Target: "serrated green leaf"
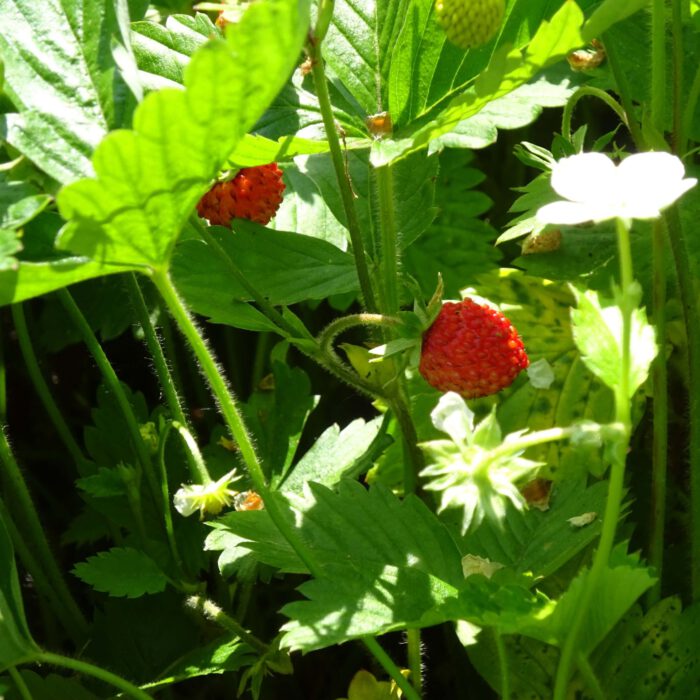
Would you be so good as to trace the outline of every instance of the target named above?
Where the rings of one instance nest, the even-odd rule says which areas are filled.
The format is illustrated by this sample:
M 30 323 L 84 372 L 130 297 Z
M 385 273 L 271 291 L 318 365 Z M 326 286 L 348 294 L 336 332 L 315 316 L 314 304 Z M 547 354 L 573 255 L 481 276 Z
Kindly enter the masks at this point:
M 248 279 L 272 304 L 289 304 L 312 299 L 322 299 L 334 294 L 357 290 L 359 285 L 352 256 L 317 238 L 267 229 L 251 222 L 239 220 L 234 224 L 235 231 L 221 227 L 212 227 L 211 232 Z M 188 240 L 179 245 L 174 256 L 172 273 L 177 287 L 194 310 L 217 320 L 223 318 L 233 301 L 250 301 L 250 294 L 233 280 L 227 263 L 202 241 Z
M 692 697 L 700 678 L 700 646 L 698 642 L 697 627 L 700 622 L 700 605 L 694 605 L 682 611 L 678 598 L 668 598 L 659 602 L 643 616 L 638 611 L 622 624 L 618 626 L 591 659 L 594 670 L 610 700 L 622 700 L 627 696 L 630 687 L 635 687 L 635 698 L 642 700 L 655 700 L 659 698 L 675 698 Z
M 76 486 L 90 495 L 96 498 L 106 498 L 125 495 L 127 491 L 126 486 L 123 479 L 116 470 L 102 467 L 98 469 L 97 473 L 92 475 L 80 478 L 76 482 Z
M 274 382 L 274 390 L 256 390 L 243 407 L 246 422 L 256 441 L 258 454 L 267 471 L 273 488 L 283 479 L 292 463 L 305 424 L 308 416 L 318 403 L 319 396 L 311 394 L 311 385 L 308 377 L 302 369 L 289 367 L 283 362 L 273 358 L 272 371 Z
M 231 639 L 229 635 L 225 635 L 187 654 L 172 665 L 163 673 L 159 679 L 143 687 L 148 690 L 159 688 L 193 678 L 236 671 L 253 663 L 256 657 L 248 645 L 238 639 Z
M 301 493 L 305 482 L 315 482 L 332 488 L 343 478 L 355 478 L 370 466 L 377 454 L 387 443 L 386 437 L 380 433 L 383 423 L 382 417 L 378 417 L 366 423 L 363 419 L 357 419 L 341 429 L 335 424 L 326 429 L 294 467 L 280 487 L 284 493 Z
M 23 226 L 36 216 L 47 206 L 51 199 L 49 195 L 43 194 L 30 184 L 26 182 L 9 180 L 3 176 L 0 176 L 0 229 L 17 229 Z
M 147 594 L 159 593 L 165 589 L 168 579 L 152 559 L 141 551 L 128 547 L 120 548 L 116 547 L 88 558 L 85 562 L 77 563 L 72 572 L 76 576 L 96 590 L 114 597 L 137 598 Z
M 145 21 L 134 22 L 131 26 L 131 40 L 142 83 L 147 90 L 155 90 L 167 87 L 173 87 L 184 84 L 185 69 L 193 53 L 213 36 L 220 36 L 220 31 L 206 15 L 198 13 L 194 17 L 187 15 L 168 15 L 164 26 L 153 22 Z
M 630 555 L 620 555 L 620 546 L 613 552 L 610 565 L 603 569 L 593 591 L 579 641 L 579 652 L 587 656 L 614 627 L 635 602 L 655 581 L 647 568 L 640 566 L 638 557 Z M 567 590 L 559 599 L 551 615 L 542 618 L 526 628 L 520 629 L 522 633 L 548 643 L 561 646 L 568 636 L 590 576 L 590 568 L 580 574 L 572 581 Z
M 571 311 L 574 338 L 584 361 L 589 369 L 612 389 L 618 388 L 622 371 L 622 314 L 618 306 L 603 304 L 603 299 L 596 292 L 589 290 L 583 293 L 575 291 L 578 308 Z M 631 320 L 632 324 L 630 345 L 633 350 L 630 358 L 629 397 L 621 397 L 629 400 L 646 379 L 650 365 L 657 352 L 653 329 L 647 322 L 644 310 L 635 308 Z
M 511 92 L 531 79 L 546 67 L 565 57 L 567 53 L 585 43 L 580 30 L 583 20 L 581 10 L 575 2 L 566 2 L 550 21 L 543 21 L 525 49 L 510 49 L 508 45 L 503 45 L 494 54 L 487 68 L 478 77 L 474 85 L 452 99 L 445 108 L 440 110 L 437 116 L 427 124 L 412 126 L 396 132 L 394 138 L 377 141 L 372 147 L 371 162 L 376 166 L 385 165 L 401 158 L 411 151 L 425 147 L 430 141 L 452 130 L 461 122 L 478 113 L 489 103 Z
M 9 270 L 16 270 L 20 263 L 13 254 L 16 253 L 22 249 L 22 245 L 17 235 L 17 232 L 13 230 L 0 228 L 0 273 Z
M 0 671 L 31 659 L 38 650 L 31 636 L 25 617 L 18 576 L 11 539 L 3 520 L 4 505 L 0 502 L 0 572 Z
M 62 190 L 57 197 L 61 214 L 69 221 L 59 240 L 59 247 L 102 260 L 161 268 L 167 264 L 177 238 L 194 206 L 235 146 L 263 112 L 286 80 L 304 41 L 308 19 L 308 4 L 303 0 L 267 0 L 250 6 L 239 23 L 229 29 L 226 41 L 212 39 L 193 55 L 185 75 L 185 90 L 164 90 L 148 95 L 135 112 L 133 131 L 114 131 L 98 146 L 93 160 L 98 179 L 85 179 Z M 275 50 L 259 51 L 262 44 Z
M 123 85 L 115 70 L 108 39 L 117 29 L 114 15 L 107 0 L 89 0 L 85 3 L 38 3 L 27 0 L 1 0 L 0 5 L 0 52 L 5 64 L 6 83 L 5 88 L 21 113 L 2 116 L 9 142 L 50 175 L 63 184 L 93 174 L 90 158 L 94 149 L 109 129 L 119 125 Z

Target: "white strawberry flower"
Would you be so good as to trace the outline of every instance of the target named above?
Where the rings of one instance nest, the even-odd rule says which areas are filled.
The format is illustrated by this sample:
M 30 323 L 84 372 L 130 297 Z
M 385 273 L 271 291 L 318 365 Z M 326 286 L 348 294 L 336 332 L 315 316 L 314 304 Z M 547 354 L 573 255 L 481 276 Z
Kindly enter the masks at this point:
M 216 481 L 211 481 L 206 484 L 197 484 L 183 485 L 175 494 L 173 498 L 174 507 L 181 516 L 188 517 L 198 510 L 202 519 L 207 515 L 218 515 L 224 507 L 230 507 L 240 492 L 230 488 L 231 483 L 241 478 L 234 469 Z
M 607 155 L 600 153 L 582 153 L 559 160 L 552 168 L 551 184 L 553 189 L 565 199 L 542 206 L 537 213 L 537 219 L 542 224 L 576 224 L 590 221 L 599 222 L 615 218 L 626 220 L 656 218 L 687 191 L 697 184 L 697 178 L 684 178 L 685 170 L 680 158 L 664 152 L 645 152 L 628 156 L 617 166 Z

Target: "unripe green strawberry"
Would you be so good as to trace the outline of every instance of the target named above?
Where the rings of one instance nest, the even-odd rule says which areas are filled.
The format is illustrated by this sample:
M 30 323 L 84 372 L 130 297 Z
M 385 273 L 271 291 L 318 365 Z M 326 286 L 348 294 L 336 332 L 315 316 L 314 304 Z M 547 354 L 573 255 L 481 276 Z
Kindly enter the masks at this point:
M 494 36 L 501 24 L 505 10 L 505 0 L 436 0 L 436 12 L 438 20 L 445 31 L 448 39 L 454 44 L 464 50 L 480 46 L 486 43 Z
M 446 302 L 442 307 L 436 319 L 424 335 L 419 370 L 428 383 L 443 392 L 455 391 L 465 398 L 477 398 L 493 394 L 509 386 L 523 369 L 528 367 L 529 361 L 521 339 L 507 318 L 499 311 L 485 305 L 481 305 L 468 298 L 458 303 Z
M 282 178 L 282 172 L 274 162 L 270 164 L 241 169 L 232 180 L 217 183 L 202 197 L 197 206 L 197 211 L 202 218 L 208 219 L 211 224 L 228 226 L 233 218 L 242 218 L 266 225 L 275 214 L 282 200 L 282 194 L 285 188 Z

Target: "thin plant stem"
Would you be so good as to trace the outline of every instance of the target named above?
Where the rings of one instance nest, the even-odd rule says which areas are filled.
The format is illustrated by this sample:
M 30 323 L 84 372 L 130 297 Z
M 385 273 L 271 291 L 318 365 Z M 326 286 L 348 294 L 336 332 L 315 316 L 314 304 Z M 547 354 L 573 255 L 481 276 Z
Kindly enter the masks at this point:
M 660 599 L 662 585 L 666 500 L 668 448 L 668 379 L 665 349 L 666 345 L 666 251 L 666 240 L 663 220 L 656 220 L 653 225 L 653 310 L 657 341 L 659 352 L 654 361 L 652 372 L 653 394 L 653 435 L 651 497 L 651 519 L 649 549 L 649 563 L 656 571 L 657 581 L 647 595 L 647 603 L 651 606 Z
M 19 345 L 31 382 L 45 409 L 58 435 L 74 462 L 79 474 L 84 475 L 87 471 L 88 461 L 71 432 L 56 402 L 40 367 L 29 332 L 23 306 L 22 304 L 14 304 L 10 307 Z
M 30 691 L 20 673 L 16 667 L 10 667 L 8 670 L 10 677 L 22 700 L 33 700 L 33 697 Z
M 382 667 L 395 682 L 403 692 L 406 700 L 420 700 L 421 697 L 419 693 L 409 682 L 403 675 L 400 670 L 374 637 L 362 637 L 362 640 L 366 647 L 379 663 Z
M 631 324 L 633 308 L 633 275 L 629 233 L 626 222 L 616 219 L 620 274 L 620 308 L 622 319 L 621 364 L 619 382 L 615 392 L 615 405 L 616 421 L 624 428 L 613 451 L 607 498 L 600 539 L 571 625 L 563 645 L 555 679 L 554 700 L 565 700 L 572 667 L 579 655 L 578 646 L 580 635 L 594 594 L 603 571 L 607 567 L 614 542 L 624 491 L 624 471 L 631 430 L 630 396 Z
M 588 689 L 594 700 L 605 700 L 606 698 L 605 694 L 588 660 L 583 654 L 579 654 L 577 661 L 577 665 L 581 676 L 586 684 Z
M 307 43 L 307 49 L 311 62 L 314 83 L 331 155 L 345 214 L 361 291 L 365 307 L 369 312 L 376 312 L 378 309 L 369 271 L 368 261 L 354 200 L 354 194 L 347 174 L 340 143 L 334 120 L 320 44 L 313 35 Z M 333 4 L 326 2 L 326 6 Z
M 407 655 L 408 659 L 408 665 L 411 675 L 411 682 L 413 686 L 420 695 L 422 691 L 423 680 L 422 675 L 421 640 L 420 629 L 410 629 L 406 630 L 408 651 Z
M 562 118 L 562 135 L 566 140 L 571 140 L 571 128 L 573 113 L 575 107 L 580 99 L 587 96 L 597 97 L 613 110 L 624 124 L 630 129 L 629 122 L 626 112 L 620 104 L 606 92 L 598 88 L 586 86 L 577 90 L 568 100 L 564 108 Z
M 666 23 L 666 0 L 652 0 L 651 7 L 651 96 L 651 122 L 653 127 L 659 134 L 663 134 L 664 128 L 664 115 L 666 91 L 666 43 L 665 39 Z
M 131 272 L 126 274 L 126 282 L 137 318 L 144 334 L 144 340 L 154 363 L 154 367 L 168 407 L 173 419 L 184 425 L 188 425 L 188 421 L 184 412 L 180 397 L 162 347 L 151 319 L 144 299 L 143 294 L 135 273 Z
M 381 282 L 380 309 L 383 314 L 391 316 L 397 313 L 399 309 L 398 276 L 399 256 L 393 186 L 393 174 L 391 165 L 386 165 L 375 169 L 381 226 L 380 265 L 380 278 Z
M 609 34 L 604 34 L 603 41 L 607 60 L 613 74 L 619 96 L 627 118 L 626 122 L 635 144 L 639 150 L 645 150 L 645 140 L 641 128 L 634 115 L 634 107 L 631 96 L 632 92 L 629 86 L 628 80 L 619 58 L 617 49 Z
M 500 683 L 501 687 L 500 688 L 502 700 L 510 700 L 510 677 L 507 651 L 502 636 L 499 632 L 494 631 L 495 642 L 499 661 Z
M 158 501 L 159 488 L 153 466 L 144 441 L 141 435 L 137 418 L 116 373 L 89 324 L 68 290 L 64 288 L 57 292 L 58 297 L 72 321 L 80 333 L 84 342 L 95 361 L 109 390 L 113 393 L 124 418 L 131 442 L 141 466 L 145 473 L 154 501 Z
M 690 268 L 688 252 L 683 229 L 677 207 L 672 207 L 664 214 L 673 253 L 685 323 L 688 347 L 689 394 L 689 454 L 691 513 L 690 544 L 691 548 L 691 593 L 693 602 L 700 600 L 700 391 L 695 390 L 700 384 L 700 312 L 698 308 L 694 278 Z
M 43 651 L 38 653 L 33 657 L 32 661 L 38 663 L 44 663 L 60 667 L 67 668 L 82 674 L 91 676 L 111 685 L 136 700 L 152 700 L 151 696 L 127 680 L 107 670 L 84 661 L 49 652 Z
M 685 156 L 687 149 L 687 134 L 689 133 L 700 96 L 700 67 L 698 67 L 686 99 L 683 113 L 681 134 L 673 140 L 677 148 L 676 152 L 682 157 Z
M 672 141 L 672 149 L 674 153 L 681 153 L 679 148 L 685 141 L 683 107 L 684 63 L 683 18 L 683 9 L 681 0 L 671 0 L 672 49 L 673 81 Z
M 167 430 L 174 429 L 180 436 L 187 450 L 190 454 L 193 467 L 191 471 L 191 476 L 194 482 L 198 484 L 207 485 L 213 481 L 209 473 L 205 462 L 196 441 L 189 430 L 186 426 L 173 420 L 169 425 Z M 167 437 L 167 433 L 163 437 L 162 444 L 165 445 Z
M 201 596 L 191 596 L 187 601 L 187 605 L 201 614 L 205 617 L 238 637 L 262 655 L 266 654 L 271 649 L 268 645 L 246 629 L 236 620 L 231 616 L 227 614 L 217 605 L 213 602 Z
M 15 508 L 15 512 L 22 516 L 18 524 L 22 529 L 23 538 L 31 543 L 31 549 L 36 558 L 37 564 L 44 573 L 65 608 L 66 619 L 70 621 L 69 632 L 76 641 L 83 639 L 87 632 L 87 623 L 81 611 L 70 592 L 48 542 L 26 483 L 9 444 L 4 428 L 0 428 L 0 459 L 3 469 L 7 496 L 6 501 L 11 500 Z
M 0 519 L 4 524 L 11 539 L 17 556 L 23 567 L 32 578 L 38 594 L 48 602 L 47 608 L 67 630 L 74 630 L 75 625 L 57 591 L 51 583 L 33 553 L 33 548 L 26 543 L 25 538 L 15 524 L 14 519 L 0 497 Z M 84 630 L 76 630 L 70 634 L 75 637 L 75 642 L 82 642 L 84 638 Z
M 271 519 L 279 530 L 314 576 L 320 575 L 321 569 L 313 553 L 296 532 L 292 523 L 287 520 L 282 508 L 268 487 L 263 470 L 244 422 L 236 400 L 221 372 L 208 346 L 179 296 L 167 272 L 154 270 L 153 281 L 185 338 L 193 351 L 218 403 L 222 415 L 237 445 L 255 489 L 262 499 Z

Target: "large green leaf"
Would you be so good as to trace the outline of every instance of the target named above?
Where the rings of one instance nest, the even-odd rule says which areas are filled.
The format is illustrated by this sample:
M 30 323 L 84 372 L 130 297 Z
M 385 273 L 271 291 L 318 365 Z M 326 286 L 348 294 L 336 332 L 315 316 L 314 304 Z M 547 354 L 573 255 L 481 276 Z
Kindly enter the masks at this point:
M 5 138 L 51 176 L 64 184 L 92 174 L 91 155 L 108 130 L 120 124 L 126 97 L 123 84 L 115 70 L 110 48 L 110 36 L 118 30 L 112 2 L 106 0 L 89 0 L 79 3 L 58 0 L 38 3 L 31 0 L 0 0 L 0 56 L 5 64 L 6 90 L 20 112 L 0 117 L 0 133 L 6 131 Z
M 323 299 L 330 295 L 352 291 L 359 287 L 352 256 L 320 239 L 287 232 L 274 231 L 240 219 L 234 225 L 236 231 L 214 226 L 211 231 L 253 286 L 273 304 L 290 304 L 309 299 Z M 173 275 L 177 286 L 193 309 L 216 320 L 226 321 L 226 314 L 233 301 L 250 301 L 250 294 L 232 279 L 227 262 L 201 241 L 187 240 L 178 245 L 173 261 Z
M 572 311 L 574 337 L 584 362 L 592 372 L 613 390 L 619 387 L 622 374 L 622 344 L 623 340 L 622 325 L 622 314 L 619 307 L 604 301 L 595 291 L 576 292 L 578 308 Z M 635 309 L 632 314 L 630 342 L 631 352 L 629 372 L 629 396 L 621 399 L 626 400 L 630 398 L 646 379 L 650 365 L 657 352 L 653 329 L 647 322 L 644 309 Z
M 491 102 L 509 93 L 530 80 L 548 66 L 565 57 L 567 53 L 585 43 L 581 34 L 583 15 L 577 4 L 571 1 L 565 3 L 551 19 L 540 24 L 538 30 L 524 49 L 510 49 L 506 43 L 493 55 L 487 68 L 480 73 L 474 84 L 451 99 L 445 107 L 440 109 L 432 119 L 426 123 L 417 122 L 395 131 L 394 138 L 377 141 L 373 146 L 371 159 L 374 165 L 388 164 L 409 152 L 426 146 L 431 141 L 451 131 L 461 122 L 478 113 Z
M 148 95 L 135 112 L 133 131 L 117 131 L 108 135 L 96 150 L 93 161 L 98 179 L 85 179 L 61 190 L 58 200 L 61 213 L 69 222 L 59 241 L 60 247 L 98 259 L 161 268 L 166 265 L 180 231 L 195 205 L 236 145 L 264 111 L 285 82 L 296 61 L 305 37 L 308 21 L 308 3 L 304 0 L 267 0 L 250 6 L 239 23 L 229 30 L 226 41 L 215 39 L 201 47 L 193 56 L 185 74 L 185 90 L 164 90 Z
M 33 656 L 38 649 L 33 641 L 26 622 L 17 571 L 15 564 L 13 546 L 2 517 L 3 507 L 0 511 L 0 671 L 28 660 Z

